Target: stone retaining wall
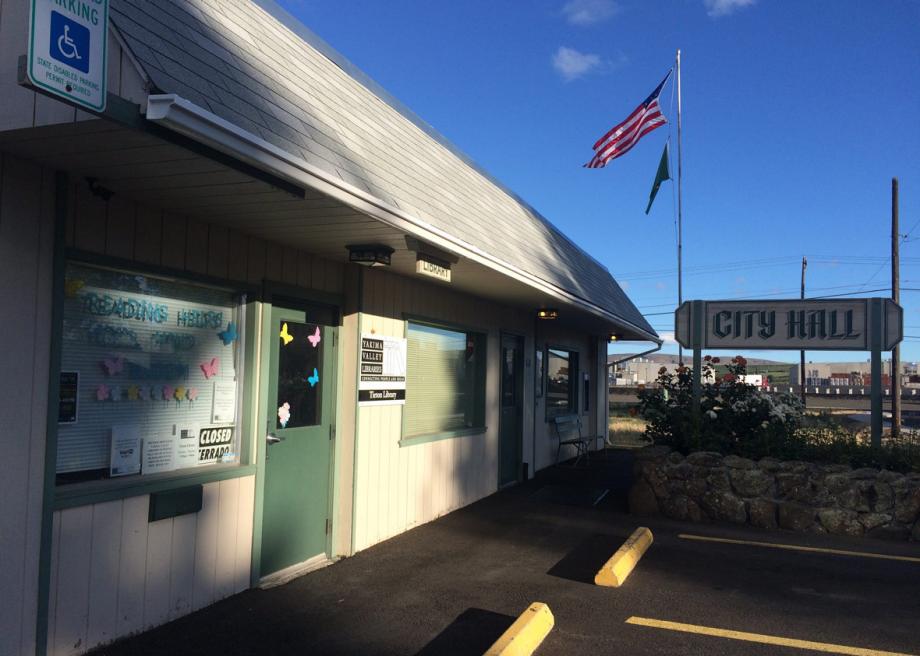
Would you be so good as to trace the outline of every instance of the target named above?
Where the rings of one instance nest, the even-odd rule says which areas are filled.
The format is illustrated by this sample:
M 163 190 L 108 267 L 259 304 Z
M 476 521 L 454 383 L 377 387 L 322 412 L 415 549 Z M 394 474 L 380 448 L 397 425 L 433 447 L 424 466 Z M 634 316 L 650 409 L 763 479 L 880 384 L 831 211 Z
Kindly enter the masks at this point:
M 650 446 L 636 452 L 634 483 L 629 494 L 630 511 L 639 514 L 661 514 L 678 520 L 701 521 L 718 520 L 763 527 L 844 535 L 920 541 L 920 473 L 903 474 L 868 468 L 854 470 L 846 465 L 816 465 L 811 463 L 764 458 L 759 461 L 707 452 L 692 453 L 686 457 L 663 446 Z

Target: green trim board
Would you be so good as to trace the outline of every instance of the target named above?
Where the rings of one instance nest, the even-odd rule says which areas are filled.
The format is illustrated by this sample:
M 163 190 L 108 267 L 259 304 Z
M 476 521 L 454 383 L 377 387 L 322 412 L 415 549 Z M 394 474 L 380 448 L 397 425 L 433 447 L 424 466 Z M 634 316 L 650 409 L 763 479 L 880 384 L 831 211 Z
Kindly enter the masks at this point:
M 360 445 L 360 421 L 361 407 L 358 401 L 358 390 L 360 379 L 360 367 L 356 356 L 354 371 L 354 384 L 355 394 L 352 400 L 355 408 L 353 456 L 351 529 L 349 555 L 354 554 L 356 549 L 356 509 L 358 498 L 358 481 Z M 360 352 L 361 341 L 364 323 L 363 303 L 364 271 L 363 267 L 359 269 L 357 325 L 355 343 L 356 354 Z
M 471 427 L 431 434 L 414 436 L 400 439 L 398 443 L 400 447 L 405 447 L 412 446 L 448 439 L 467 436 L 485 434 L 488 430 L 487 426 Z
M 252 465 L 215 465 L 195 474 L 177 476 L 173 473 L 156 474 L 146 477 L 138 477 L 131 479 L 135 484 L 123 482 L 119 485 L 100 485 L 100 483 L 109 483 L 109 480 L 74 484 L 57 490 L 53 499 L 53 507 L 55 511 L 124 499 L 196 485 L 203 485 L 209 483 L 254 475 L 257 469 Z
M 342 414 L 345 404 L 337 402 L 343 397 L 344 369 L 344 359 L 341 355 L 338 346 L 344 326 L 331 329 L 336 347 L 334 368 L 335 381 L 333 386 L 335 397 L 333 413 L 332 440 L 332 449 L 330 467 L 330 495 L 329 508 L 331 524 L 328 536 L 328 548 L 327 553 L 330 557 L 335 558 L 335 539 L 340 502 L 339 485 L 341 473 L 338 466 L 342 461 L 342 441 L 339 436 L 339 428 L 342 424 Z M 343 317 L 340 317 L 340 324 L 344 324 Z
M 344 294 L 314 290 L 272 280 L 265 280 L 262 286 L 260 300 L 275 305 L 286 306 L 285 300 L 294 303 L 305 301 L 313 304 L 326 306 L 335 313 L 336 325 L 341 326 L 342 320 L 341 307 L 344 303 Z
M 47 653 L 47 644 L 49 617 L 53 517 L 56 480 L 58 406 L 63 324 L 63 310 L 65 294 L 64 283 L 66 264 L 66 223 L 68 211 L 69 181 L 68 174 L 57 170 L 54 175 L 54 227 L 51 308 L 51 339 L 49 347 L 49 377 L 46 422 L 46 433 L 39 558 L 36 629 L 36 655 L 43 656 Z
M 266 335 L 270 333 L 272 308 L 270 303 L 260 302 L 259 307 L 260 318 L 258 336 L 255 340 L 260 357 L 253 365 L 257 382 L 254 387 L 255 396 L 253 400 L 255 411 L 255 434 L 259 433 L 261 429 L 267 426 L 268 418 L 267 404 L 259 401 L 268 397 L 268 385 L 267 376 L 262 376 L 263 363 L 270 362 L 271 344 Z M 252 457 L 256 464 L 256 477 L 254 497 L 254 510 L 250 573 L 250 587 L 257 587 L 260 579 L 262 539 L 264 486 L 265 472 L 264 445 L 260 450 L 259 443 L 253 441 Z
M 195 514 L 201 511 L 203 503 L 203 485 L 192 485 L 188 486 L 151 494 L 148 503 L 148 523 L 176 517 L 188 514 Z
M 491 334 L 490 329 L 482 325 L 468 324 L 450 321 L 436 319 L 426 316 L 403 312 L 402 316 L 404 323 L 404 337 L 408 337 L 408 322 L 416 323 L 438 328 L 453 329 L 453 330 L 480 333 L 487 337 Z

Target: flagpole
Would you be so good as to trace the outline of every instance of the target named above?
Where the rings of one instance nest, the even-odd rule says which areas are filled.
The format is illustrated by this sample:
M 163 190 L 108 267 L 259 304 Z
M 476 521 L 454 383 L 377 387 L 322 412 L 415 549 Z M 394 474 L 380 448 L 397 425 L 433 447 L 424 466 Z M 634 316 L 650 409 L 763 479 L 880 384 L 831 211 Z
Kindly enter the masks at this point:
M 683 299 L 682 292 L 682 199 L 681 190 L 682 174 L 681 127 L 681 86 L 680 63 L 680 49 L 678 49 L 676 55 L 677 102 L 677 127 L 678 161 L 677 196 L 678 222 L 677 231 L 678 235 L 677 252 L 678 276 L 678 307 L 682 304 Z M 682 346 L 679 345 L 679 364 L 683 366 L 683 361 Z

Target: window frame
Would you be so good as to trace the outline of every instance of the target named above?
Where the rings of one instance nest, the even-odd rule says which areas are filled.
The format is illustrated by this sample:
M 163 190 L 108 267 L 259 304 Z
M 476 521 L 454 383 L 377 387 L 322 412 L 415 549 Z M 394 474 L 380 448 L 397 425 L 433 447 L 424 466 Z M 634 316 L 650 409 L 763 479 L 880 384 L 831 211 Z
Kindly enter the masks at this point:
M 244 363 L 240 373 L 242 379 L 238 391 L 238 410 L 237 425 L 240 455 L 238 463 L 218 463 L 203 467 L 189 468 L 153 474 L 88 480 L 68 483 L 58 483 L 56 473 L 52 475 L 48 491 L 52 497 L 52 511 L 117 500 L 164 491 L 186 486 L 199 485 L 256 474 L 257 467 L 253 460 L 252 437 L 250 429 L 255 377 L 250 373 L 259 347 L 251 326 L 257 323 L 260 288 L 250 284 L 102 255 L 75 249 L 67 249 L 60 261 L 59 275 L 61 292 L 52 300 L 63 310 L 63 282 L 69 264 L 99 268 L 121 273 L 163 278 L 179 282 L 210 287 L 230 292 L 239 302 L 241 322 L 245 324 L 240 346 Z M 57 400 L 50 397 L 46 457 L 56 463 L 58 447 L 58 424 L 49 418 L 57 416 Z M 64 323 L 62 313 L 60 319 L 52 324 L 52 344 L 60 352 L 63 336 Z M 63 368 L 60 354 L 55 359 L 51 374 L 56 382 Z
M 473 334 L 481 340 L 484 352 L 481 370 L 477 377 L 475 388 L 476 397 L 475 426 L 408 436 L 406 435 L 407 417 L 406 405 L 408 404 L 409 390 L 408 386 L 409 382 L 407 374 L 407 403 L 402 406 L 399 447 L 404 447 L 452 438 L 483 434 L 488 430 L 486 419 L 488 369 L 489 365 L 489 331 L 481 327 L 477 327 L 408 314 L 404 314 L 404 337 L 409 341 L 409 323 L 450 331 L 462 332 L 468 335 Z
M 548 344 L 544 348 L 545 354 L 543 384 L 545 388 L 544 393 L 544 413 L 546 423 L 551 422 L 558 417 L 578 415 L 582 414 L 579 404 L 580 360 L 580 351 L 564 345 Z M 569 366 L 570 370 L 568 383 L 569 391 L 569 406 L 564 410 L 552 408 L 548 402 L 549 398 L 549 369 L 550 351 L 563 351 L 569 354 Z M 574 372 L 573 370 L 573 356 L 574 354 Z

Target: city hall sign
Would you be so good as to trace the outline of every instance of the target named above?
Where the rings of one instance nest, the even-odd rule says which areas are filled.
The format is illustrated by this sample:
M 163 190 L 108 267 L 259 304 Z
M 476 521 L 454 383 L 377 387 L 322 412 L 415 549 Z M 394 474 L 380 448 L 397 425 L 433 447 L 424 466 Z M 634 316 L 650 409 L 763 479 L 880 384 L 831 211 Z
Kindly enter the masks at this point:
M 685 348 L 855 351 L 890 350 L 903 338 L 903 310 L 888 298 L 842 300 L 714 301 L 691 301 L 683 303 L 675 313 L 675 338 Z M 876 333 L 881 338 L 877 344 L 873 339 Z

